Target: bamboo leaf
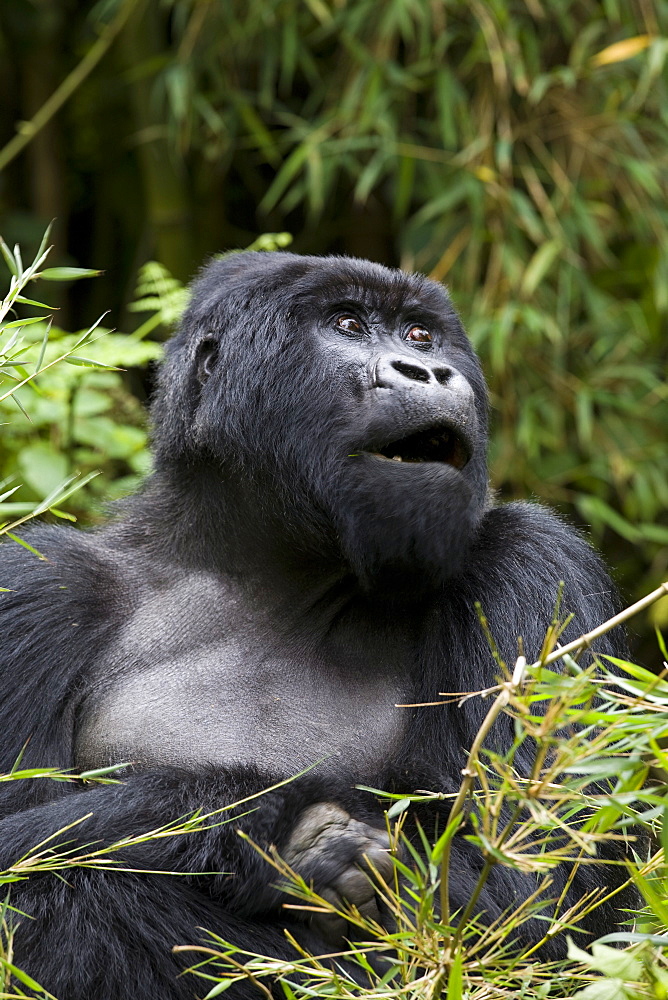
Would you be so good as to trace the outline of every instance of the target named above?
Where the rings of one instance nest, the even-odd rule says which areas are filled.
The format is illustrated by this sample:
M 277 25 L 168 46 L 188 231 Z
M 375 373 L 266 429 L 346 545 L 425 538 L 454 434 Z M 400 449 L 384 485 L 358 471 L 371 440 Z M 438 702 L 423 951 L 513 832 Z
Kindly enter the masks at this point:
M 459 949 L 451 966 L 448 978 L 447 992 L 446 996 L 448 1000 L 462 1000 L 463 994 L 463 951 Z
M 527 267 L 521 286 L 521 292 L 527 298 L 532 296 L 538 286 L 543 280 L 562 251 L 562 245 L 560 241 L 553 239 L 545 242 L 536 250 Z
M 19 303 L 42 309 L 48 310 L 52 310 L 58 308 L 20 295 L 17 295 L 15 301 Z
M 34 277 L 50 281 L 66 281 L 98 276 L 104 273 L 100 270 L 64 266 L 45 269 L 37 273 Z
M 116 371 L 121 370 L 119 367 L 101 362 L 97 360 L 86 358 L 76 355 L 69 355 L 63 359 L 65 363 L 75 366 L 87 367 L 96 369 Z
M 591 64 L 596 67 L 613 64 L 627 60 L 645 50 L 652 43 L 652 37 L 647 34 L 642 34 L 611 44 L 591 57 Z
M 4 240 L 0 236 L 0 252 L 1 252 L 6 264 L 12 275 L 18 276 L 18 271 L 14 257 Z
M 17 320 L 4 324 L 0 327 L 0 331 L 3 331 L 15 328 L 20 328 L 42 322 L 44 322 L 44 317 L 40 316 L 35 316 Z
M 295 149 L 286 161 L 266 193 L 260 205 L 260 211 L 267 212 L 274 208 L 292 181 L 299 172 L 307 159 L 310 149 L 309 144 L 303 143 Z

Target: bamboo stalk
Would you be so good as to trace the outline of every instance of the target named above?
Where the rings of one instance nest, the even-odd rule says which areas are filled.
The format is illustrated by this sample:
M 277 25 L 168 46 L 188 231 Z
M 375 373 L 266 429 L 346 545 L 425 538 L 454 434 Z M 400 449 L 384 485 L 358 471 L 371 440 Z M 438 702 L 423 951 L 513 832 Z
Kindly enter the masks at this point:
M 126 23 L 131 13 L 142 0 L 126 0 L 116 15 L 104 28 L 99 37 L 83 58 L 45 102 L 30 121 L 20 123 L 17 133 L 0 151 L 0 172 L 19 155 L 35 136 L 54 116 L 73 94 L 104 56 Z

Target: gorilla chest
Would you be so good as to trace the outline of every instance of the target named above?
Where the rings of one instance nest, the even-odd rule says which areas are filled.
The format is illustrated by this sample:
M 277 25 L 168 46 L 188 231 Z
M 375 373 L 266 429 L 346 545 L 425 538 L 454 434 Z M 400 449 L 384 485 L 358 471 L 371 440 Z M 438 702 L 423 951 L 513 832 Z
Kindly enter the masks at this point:
M 367 643 L 334 638 L 315 644 L 277 638 L 267 625 L 231 600 L 214 604 L 205 588 L 197 587 L 188 596 L 184 589 L 160 603 L 159 610 L 152 601 L 140 609 L 117 645 L 109 651 L 96 669 L 95 687 L 82 706 L 76 752 L 77 766 L 87 768 L 125 761 L 186 766 L 254 764 L 276 775 L 287 776 L 322 761 L 317 771 L 349 769 L 354 775 L 372 775 L 399 746 L 407 712 L 394 706 L 410 699 L 403 678 L 410 672 L 403 660 L 406 652 L 390 640 L 371 655 Z M 189 614 L 179 613 L 190 595 Z

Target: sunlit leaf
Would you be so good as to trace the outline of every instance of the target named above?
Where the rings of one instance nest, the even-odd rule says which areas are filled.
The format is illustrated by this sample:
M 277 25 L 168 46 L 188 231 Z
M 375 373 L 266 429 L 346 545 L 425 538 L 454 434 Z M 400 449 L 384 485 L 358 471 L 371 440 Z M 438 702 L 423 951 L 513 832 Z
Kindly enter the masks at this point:
M 591 57 L 591 64 L 597 67 L 620 62 L 631 58 L 646 49 L 650 44 L 652 40 L 651 36 L 644 34 L 625 39 L 621 41 L 611 44 Z
M 529 262 L 521 286 L 522 293 L 526 296 L 531 296 L 557 259 L 562 250 L 562 244 L 556 240 L 548 240 L 539 247 Z
M 450 967 L 447 984 L 446 1000 L 462 1000 L 463 994 L 463 955 L 460 949 L 456 955 Z

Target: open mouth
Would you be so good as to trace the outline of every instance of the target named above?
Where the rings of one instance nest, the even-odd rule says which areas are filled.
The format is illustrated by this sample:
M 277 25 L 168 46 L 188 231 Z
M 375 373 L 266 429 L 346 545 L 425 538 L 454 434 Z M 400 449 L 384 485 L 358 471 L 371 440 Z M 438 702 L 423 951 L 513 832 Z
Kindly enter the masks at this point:
M 403 463 L 437 463 L 450 465 L 457 469 L 463 469 L 470 457 L 469 449 L 463 438 L 450 428 L 431 428 L 390 443 L 371 453 L 378 457 Z

